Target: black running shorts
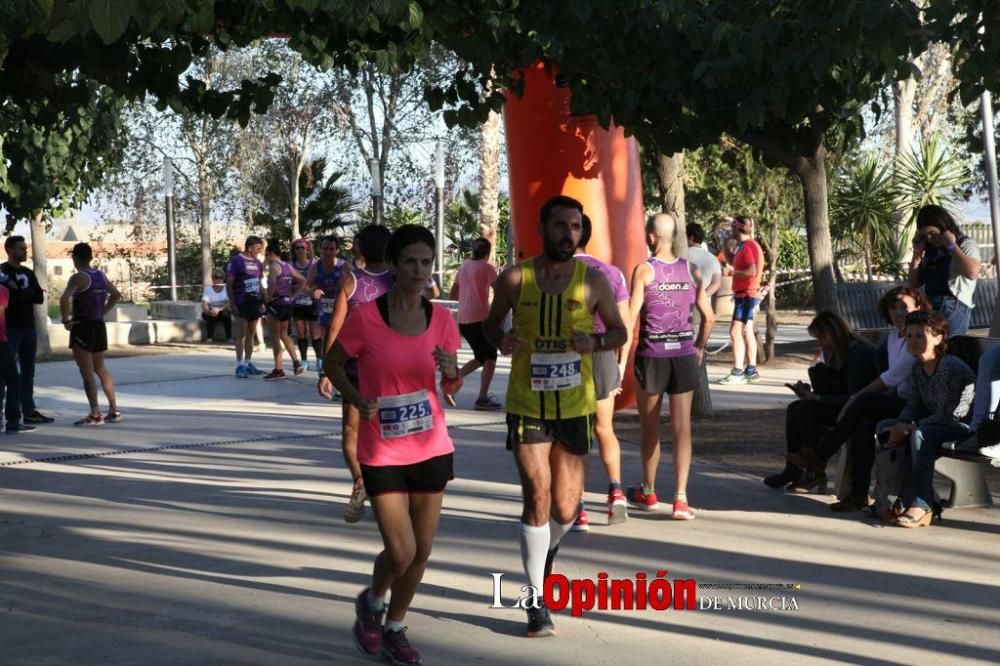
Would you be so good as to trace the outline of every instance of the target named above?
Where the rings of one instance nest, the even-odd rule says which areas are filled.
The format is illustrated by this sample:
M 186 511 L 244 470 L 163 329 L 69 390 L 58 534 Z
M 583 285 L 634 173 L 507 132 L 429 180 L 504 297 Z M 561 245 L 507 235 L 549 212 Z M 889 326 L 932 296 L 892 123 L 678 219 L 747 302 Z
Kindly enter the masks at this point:
M 634 374 L 637 381 L 646 393 L 675 395 L 692 391 L 697 387 L 700 380 L 700 370 L 695 353 L 684 356 L 667 358 L 636 356 L 634 366 Z
M 288 303 L 276 303 L 272 302 L 267 309 L 267 315 L 270 317 L 282 322 L 286 322 L 290 320 L 292 315 L 292 306 Z
M 298 321 L 316 321 L 318 317 L 316 309 L 313 305 L 306 305 L 294 304 L 292 307 L 292 317 Z
M 592 447 L 594 435 L 594 414 L 557 420 L 544 420 L 509 413 L 506 418 L 508 431 L 506 446 L 507 450 L 512 450 L 519 445 L 527 445 L 551 442 L 558 442 L 575 455 L 587 455 Z
M 106 326 L 104 321 L 83 320 L 75 322 L 70 331 L 70 348 L 79 348 L 87 352 L 96 353 L 104 352 L 108 349 Z
M 498 357 L 498 352 L 497 348 L 490 344 L 483 331 L 483 322 L 472 323 L 459 324 L 459 329 L 462 336 L 468 343 L 473 352 L 475 359 L 481 363 L 489 360 L 496 361 Z
M 238 305 L 237 314 L 239 317 L 247 321 L 254 321 L 258 319 L 262 316 L 261 302 L 254 299 L 248 299 Z
M 362 464 L 361 469 L 366 495 L 375 496 L 392 493 L 438 493 L 443 492 L 448 482 L 454 478 L 453 469 L 453 454 L 450 453 L 409 465 L 387 466 L 370 466 Z

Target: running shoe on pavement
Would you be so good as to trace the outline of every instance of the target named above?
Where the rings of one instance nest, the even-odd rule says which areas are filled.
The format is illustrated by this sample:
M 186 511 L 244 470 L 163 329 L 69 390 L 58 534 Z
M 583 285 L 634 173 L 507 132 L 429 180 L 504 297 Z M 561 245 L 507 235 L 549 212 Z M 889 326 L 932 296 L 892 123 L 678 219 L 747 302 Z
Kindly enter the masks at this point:
M 480 411 L 499 411 L 503 406 L 493 394 L 490 394 L 483 398 L 478 398 L 475 403 L 474 409 Z
M 99 415 L 88 415 L 82 419 L 74 422 L 74 426 L 99 426 L 104 424 L 104 419 L 102 415 L 98 414 Z
M 673 503 L 673 512 L 672 516 L 673 520 L 693 520 L 695 517 L 688 504 L 685 500 L 676 499 Z
M 358 478 L 354 482 L 349 502 L 344 513 L 344 518 L 346 522 L 351 523 L 359 522 L 365 516 L 365 501 L 367 497 L 362 478 Z
M 422 662 L 420 655 L 409 643 L 405 635 L 406 627 L 401 628 L 403 629 L 395 630 L 384 629 L 382 639 L 382 656 L 388 658 L 394 666 L 412 666 L 421 664 Z
M 37 427 L 33 425 L 22 423 L 17 423 L 13 424 L 7 423 L 5 430 L 6 434 L 11 435 L 36 431 Z
M 116 423 L 122 421 L 123 417 L 120 411 L 109 411 L 104 418 L 105 423 Z
M 655 492 L 644 493 L 644 484 L 637 484 L 628 488 L 626 495 L 628 505 L 636 509 L 648 511 L 655 511 L 659 509 L 658 499 Z
M 589 517 L 582 505 L 573 524 L 570 529 L 574 532 L 589 532 Z
M 264 374 L 263 371 L 259 370 L 252 362 L 248 362 L 246 366 L 246 372 L 250 375 L 260 375 Z
M 248 372 L 246 367 L 242 365 L 236 367 L 235 376 L 238 378 L 248 378 Z
M 527 633 L 528 637 L 549 637 L 555 635 L 555 629 L 551 617 L 549 609 L 543 605 L 540 609 L 530 608 L 527 609 L 528 622 L 527 623 Z
M 301 375 L 305 372 L 305 368 L 301 362 L 295 361 L 293 363 L 293 371 L 296 376 Z
M 286 379 L 286 375 L 282 369 L 273 369 L 272 371 L 263 377 L 263 381 L 268 381 L 281 380 Z
M 315 368 L 314 368 L 317 373 L 322 374 L 323 367 L 323 363 L 322 359 L 317 359 L 315 362 Z
M 721 385 L 734 385 L 745 384 L 748 382 L 744 372 L 734 368 L 730 373 L 717 382 Z
M 352 635 L 355 643 L 359 650 L 369 655 L 378 655 L 383 647 L 382 620 L 385 609 L 377 611 L 371 609 L 367 601 L 368 587 L 358 595 L 355 602 L 356 620 L 352 629 Z
M 746 382 L 750 383 L 754 383 L 760 381 L 761 377 L 759 373 L 756 368 L 749 368 L 745 371 L 744 375 Z
M 627 510 L 627 502 L 625 494 L 620 488 L 615 488 L 609 492 L 607 500 L 608 520 L 609 525 L 619 524 L 624 522 L 628 519 Z
M 53 423 L 55 419 L 44 415 L 36 410 L 23 418 L 23 422 L 26 424 L 36 425 Z

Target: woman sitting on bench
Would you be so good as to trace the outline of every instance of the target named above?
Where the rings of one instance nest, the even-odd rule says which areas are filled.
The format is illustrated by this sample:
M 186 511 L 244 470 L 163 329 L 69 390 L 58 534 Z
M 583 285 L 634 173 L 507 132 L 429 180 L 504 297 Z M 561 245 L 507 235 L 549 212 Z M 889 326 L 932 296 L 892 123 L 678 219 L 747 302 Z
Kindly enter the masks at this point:
M 908 444 L 912 455 L 911 481 L 903 491 L 902 503 L 906 510 L 893 524 L 907 528 L 927 526 L 941 511 L 933 486 L 934 465 L 938 450 L 944 442 L 963 440 L 970 428 L 962 421 L 969 413 L 973 402 L 975 374 L 964 362 L 954 355 L 946 355 L 948 338 L 948 324 L 944 315 L 938 312 L 914 312 L 906 317 L 906 334 L 907 348 L 916 357 L 917 363 L 913 370 L 911 395 L 898 420 L 879 423 L 880 432 L 889 432 L 884 448 L 890 448 Z M 878 465 L 887 457 L 879 456 Z
M 809 368 L 810 385 L 803 382 L 787 385 L 798 398 L 789 405 L 786 412 L 786 439 L 788 462 L 783 471 L 765 478 L 764 483 L 773 488 L 787 487 L 791 492 L 806 493 L 816 490 L 820 493 L 826 493 L 827 479 L 823 467 L 807 469 L 792 462 L 793 457 L 818 440 L 822 426 L 833 426 L 849 397 L 871 382 L 875 374 L 874 351 L 871 345 L 855 333 L 844 319 L 829 310 L 818 314 L 809 325 L 808 331 L 819 343 L 822 353 L 822 361 Z
M 879 346 L 878 356 L 884 358 L 885 371 L 851 396 L 839 414 L 835 425 L 811 448 L 803 448 L 799 454 L 789 456 L 790 463 L 810 470 L 821 471 L 846 441 L 849 441 L 850 488 L 846 495 L 841 494 L 842 499 L 829 505 L 830 511 L 847 512 L 859 511 L 870 505 L 869 491 L 875 456 L 874 442 L 877 424 L 883 420 L 897 418 L 911 395 L 911 378 L 916 359 L 906 348 L 905 323 L 907 315 L 912 312 L 929 310 L 929 305 L 919 290 L 901 286 L 888 291 L 878 304 L 879 313 L 893 328 Z

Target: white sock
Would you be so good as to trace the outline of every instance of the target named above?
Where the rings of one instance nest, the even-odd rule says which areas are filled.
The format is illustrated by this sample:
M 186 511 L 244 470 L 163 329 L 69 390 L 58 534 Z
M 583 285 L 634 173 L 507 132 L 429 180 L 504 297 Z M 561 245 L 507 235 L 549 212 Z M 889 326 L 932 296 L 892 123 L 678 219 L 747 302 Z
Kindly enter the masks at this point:
M 375 611 L 380 611 L 384 608 L 385 602 L 384 603 L 385 596 L 378 597 L 374 596 L 371 590 L 369 589 L 366 594 L 366 600 L 369 607 Z
M 404 624 L 400 621 L 386 620 L 384 627 L 386 631 L 400 631 L 404 629 Z
M 521 523 L 520 535 L 522 562 L 530 584 L 538 590 L 542 590 L 544 586 L 544 572 L 546 558 L 549 550 L 550 538 L 550 526 L 533 526 Z
M 555 549 L 559 544 L 563 536 L 572 528 L 574 521 L 564 525 L 559 524 L 558 522 L 550 518 L 549 525 L 550 539 L 549 550 Z

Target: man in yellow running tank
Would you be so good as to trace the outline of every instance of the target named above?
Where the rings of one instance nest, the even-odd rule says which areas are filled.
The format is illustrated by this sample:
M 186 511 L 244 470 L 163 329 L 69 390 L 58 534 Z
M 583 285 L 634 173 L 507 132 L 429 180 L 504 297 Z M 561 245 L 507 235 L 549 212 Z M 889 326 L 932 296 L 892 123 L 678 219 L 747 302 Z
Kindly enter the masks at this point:
M 522 484 L 523 502 L 520 539 L 523 564 L 530 584 L 541 593 L 561 537 L 573 526 L 583 488 L 587 457 L 592 444 L 596 398 L 592 369 L 592 353 L 618 348 L 626 342 L 626 333 L 611 286 L 602 273 L 573 258 L 582 233 L 582 204 L 571 197 L 555 196 L 541 208 L 539 231 L 543 239 L 543 253 L 506 270 L 496 281 L 491 311 L 483 325 L 486 337 L 505 355 L 514 355 L 506 399 L 508 435 L 507 448 L 513 451 Z M 555 632 L 549 612 L 544 604 L 539 608 L 528 608 L 528 636 L 548 636 Z M 594 312 L 606 323 L 606 333 L 594 335 Z M 502 323 L 513 308 L 513 330 L 503 333 Z

